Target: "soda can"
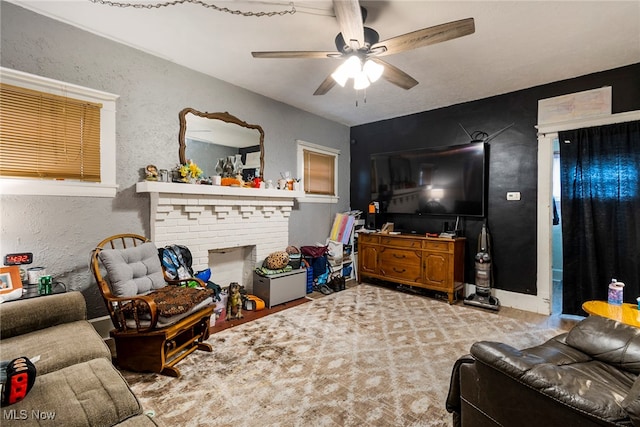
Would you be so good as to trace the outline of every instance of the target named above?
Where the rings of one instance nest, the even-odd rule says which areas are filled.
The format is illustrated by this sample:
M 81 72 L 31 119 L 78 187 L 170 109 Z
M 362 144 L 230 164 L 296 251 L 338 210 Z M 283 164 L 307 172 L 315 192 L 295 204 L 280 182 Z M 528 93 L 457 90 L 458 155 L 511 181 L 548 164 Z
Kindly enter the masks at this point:
M 39 286 L 38 290 L 40 295 L 48 295 L 52 293 L 52 276 L 50 275 L 44 275 L 39 278 Z

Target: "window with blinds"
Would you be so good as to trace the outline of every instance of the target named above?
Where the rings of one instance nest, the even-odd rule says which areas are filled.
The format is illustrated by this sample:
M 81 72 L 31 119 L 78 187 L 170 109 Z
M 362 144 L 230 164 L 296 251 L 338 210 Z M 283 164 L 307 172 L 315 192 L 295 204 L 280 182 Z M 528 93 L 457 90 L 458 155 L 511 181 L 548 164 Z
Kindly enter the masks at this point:
M 7 177 L 34 178 L 74 180 L 90 182 L 101 182 L 100 149 L 100 121 L 102 104 L 66 97 L 1 83 L 0 88 L 0 124 L 0 176 Z
M 314 151 L 303 149 L 304 169 L 304 192 L 310 194 L 335 196 L 335 166 L 336 156 L 334 155 L 321 153 Z
M 301 203 L 337 203 L 339 199 L 338 193 L 339 185 L 338 162 L 340 153 L 339 149 L 316 144 L 301 140 L 296 140 L 297 150 L 297 175 L 302 179 L 302 187 L 305 193 L 305 197 L 297 199 Z

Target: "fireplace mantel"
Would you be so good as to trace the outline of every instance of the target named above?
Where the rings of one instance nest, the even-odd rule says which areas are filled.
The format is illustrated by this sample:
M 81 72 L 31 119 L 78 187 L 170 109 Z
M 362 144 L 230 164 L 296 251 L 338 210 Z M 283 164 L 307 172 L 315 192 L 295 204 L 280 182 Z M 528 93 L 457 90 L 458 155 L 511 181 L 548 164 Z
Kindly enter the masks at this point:
M 287 199 L 291 200 L 304 197 L 305 193 L 301 191 L 294 191 L 271 189 L 259 189 L 239 187 L 174 183 L 151 181 L 144 181 L 136 183 L 136 193 L 143 193 L 182 194 L 194 195 L 215 196 L 228 196 L 244 198 L 273 199 Z
M 192 251 L 194 271 L 209 267 L 209 253 L 214 250 L 255 246 L 254 263 L 259 263 L 271 252 L 283 250 L 287 247 L 289 232 L 288 227 L 290 214 L 294 207 L 295 199 L 304 197 L 304 192 L 298 191 L 233 187 L 145 181 L 136 183 L 136 193 L 148 193 L 150 201 L 150 238 L 159 247 L 171 244 L 183 244 Z

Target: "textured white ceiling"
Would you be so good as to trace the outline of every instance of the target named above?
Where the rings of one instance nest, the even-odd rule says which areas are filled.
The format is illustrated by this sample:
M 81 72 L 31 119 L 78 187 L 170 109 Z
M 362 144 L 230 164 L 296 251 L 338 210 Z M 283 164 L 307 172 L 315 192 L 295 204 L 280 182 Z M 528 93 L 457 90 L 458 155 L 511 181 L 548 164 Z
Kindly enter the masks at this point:
M 422 28 L 471 17 L 475 19 L 476 32 L 471 35 L 383 58 L 419 81 L 417 86 L 407 91 L 382 80 L 375 83 L 364 93 L 336 86 L 325 96 L 313 96 L 315 89 L 340 63 L 334 59 L 254 59 L 250 51 L 287 50 L 335 50 L 334 39 L 339 30 L 330 1 L 295 1 L 296 14 L 270 17 L 250 17 L 217 11 L 193 3 L 150 9 L 122 8 L 92 3 L 88 0 L 11 1 L 16 4 L 161 57 L 252 91 L 350 126 L 401 116 L 483 98 L 560 80 L 640 62 L 640 1 L 360 1 L 369 10 L 366 25 L 375 29 L 383 40 Z M 291 8 L 288 2 L 201 0 L 206 3 L 241 11 L 281 11 Z M 156 4 L 162 1 L 152 1 L 145 4 Z

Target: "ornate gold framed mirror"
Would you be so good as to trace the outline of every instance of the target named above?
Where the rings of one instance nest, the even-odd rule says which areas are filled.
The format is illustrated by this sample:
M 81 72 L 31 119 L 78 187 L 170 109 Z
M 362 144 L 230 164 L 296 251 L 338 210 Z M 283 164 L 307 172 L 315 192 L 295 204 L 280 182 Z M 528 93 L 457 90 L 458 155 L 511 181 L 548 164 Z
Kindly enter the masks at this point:
M 180 164 L 186 164 L 190 159 L 201 168 L 206 176 L 216 176 L 216 166 L 220 158 L 232 156 L 241 156 L 245 173 L 250 176 L 263 178 L 264 172 L 264 132 L 261 126 L 247 123 L 227 112 L 208 113 L 199 111 L 192 108 L 185 108 L 179 112 L 180 129 L 179 134 L 179 158 Z

